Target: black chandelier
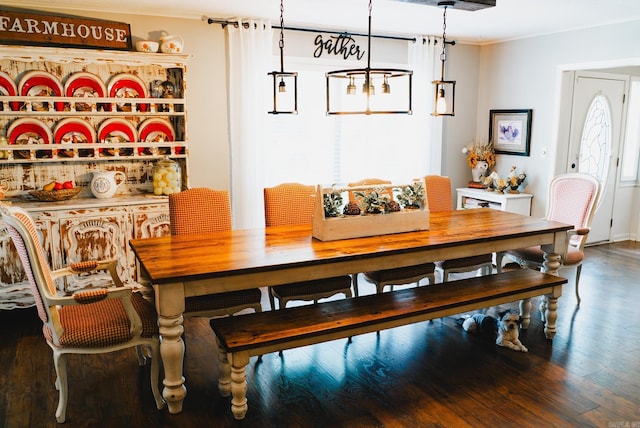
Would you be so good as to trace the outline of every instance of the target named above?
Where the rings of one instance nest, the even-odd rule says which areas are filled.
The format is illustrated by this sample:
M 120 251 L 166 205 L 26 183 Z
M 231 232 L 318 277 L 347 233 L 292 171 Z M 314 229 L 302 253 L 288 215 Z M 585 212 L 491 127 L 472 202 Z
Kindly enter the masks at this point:
M 412 114 L 411 98 L 412 84 L 412 71 L 403 69 L 371 68 L 371 38 L 372 4 L 369 0 L 368 33 L 367 64 L 366 68 L 337 70 L 326 73 L 326 110 L 328 115 L 349 114 Z M 385 95 L 390 95 L 392 87 L 390 81 L 394 81 L 394 87 L 406 93 L 406 104 L 396 105 Z M 375 80 L 381 82 L 380 90 L 381 94 L 375 96 Z M 358 85 L 363 89 L 358 95 Z
M 456 81 L 449 81 L 445 80 L 446 45 L 448 44 L 455 45 L 455 41 L 446 41 L 446 18 L 447 8 L 454 5 L 456 1 L 439 1 L 438 6 L 444 7 L 443 20 L 442 50 L 440 55 L 441 65 L 441 79 L 432 81 L 435 95 L 433 116 L 455 116 L 455 89 Z
M 280 37 L 279 41 L 280 57 L 280 71 L 272 71 L 267 74 L 273 76 L 273 110 L 268 112 L 270 114 L 297 114 L 297 72 L 284 72 L 284 21 L 283 17 L 284 11 L 283 0 L 280 0 Z M 293 86 L 293 91 L 287 90 L 287 86 L 291 89 Z

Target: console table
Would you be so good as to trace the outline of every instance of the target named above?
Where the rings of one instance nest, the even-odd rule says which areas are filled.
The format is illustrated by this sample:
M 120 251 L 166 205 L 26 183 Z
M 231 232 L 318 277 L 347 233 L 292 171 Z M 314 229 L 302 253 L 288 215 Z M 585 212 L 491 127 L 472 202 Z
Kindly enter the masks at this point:
M 524 193 L 515 194 L 498 192 L 490 192 L 483 189 L 467 188 L 457 188 L 457 209 L 464 209 L 481 208 L 486 207 L 515 213 L 529 216 L 531 212 L 531 202 L 533 195 Z

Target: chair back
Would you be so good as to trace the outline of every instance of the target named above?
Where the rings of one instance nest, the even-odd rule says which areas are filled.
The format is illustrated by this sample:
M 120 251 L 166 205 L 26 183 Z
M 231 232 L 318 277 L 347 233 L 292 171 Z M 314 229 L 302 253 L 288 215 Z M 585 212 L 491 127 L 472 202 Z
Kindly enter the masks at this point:
M 36 226 L 28 212 L 21 208 L 15 206 L 1 205 L 0 210 L 1 214 L 25 270 L 35 302 L 40 319 L 54 333 L 54 341 L 58 343 L 58 338 L 62 331 L 58 328 L 54 328 L 53 320 L 57 318 L 57 309 L 55 305 L 49 305 L 49 296 L 56 297 L 57 291 Z
M 389 180 L 387 180 L 376 178 L 367 178 L 356 182 L 348 183 L 348 186 L 352 187 L 363 186 L 370 186 L 379 184 L 386 185 L 393 183 Z M 349 202 L 357 203 L 359 199 L 355 196 L 354 192 L 350 191 L 349 194 Z M 393 192 L 392 188 L 387 188 L 384 193 L 388 194 L 391 199 L 393 199 Z
M 572 225 L 577 229 L 585 228 L 589 228 L 596 210 L 601 192 L 600 182 L 594 177 L 588 174 L 576 173 L 569 173 L 554 177 L 551 181 L 547 213 L 545 218 L 549 220 L 556 221 Z M 572 235 L 570 243 L 574 247 L 582 248 L 586 240 L 586 236 L 582 235 Z
M 286 225 L 307 224 L 312 224 L 316 197 L 316 190 L 315 186 L 296 183 L 284 183 L 274 187 L 264 188 L 264 199 L 265 221 L 266 227 Z
M 452 194 L 450 178 L 446 176 L 434 175 L 429 175 L 424 177 L 426 188 L 427 199 L 430 212 L 447 212 L 452 210 Z
M 178 235 L 200 233 L 209 233 L 232 230 L 232 220 L 230 199 L 228 191 L 205 188 L 193 188 L 169 195 L 169 210 L 171 230 L 171 235 Z

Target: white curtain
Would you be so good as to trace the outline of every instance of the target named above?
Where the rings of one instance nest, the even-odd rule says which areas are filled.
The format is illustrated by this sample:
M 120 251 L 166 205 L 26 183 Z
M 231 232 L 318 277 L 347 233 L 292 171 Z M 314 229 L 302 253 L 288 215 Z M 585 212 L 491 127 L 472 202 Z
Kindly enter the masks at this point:
M 267 126 L 268 95 L 271 89 L 267 74 L 272 67 L 272 46 L 273 34 L 270 21 L 255 19 L 238 20 L 239 24 L 226 26 L 228 45 L 228 64 L 229 128 L 231 163 L 231 194 L 233 218 L 233 228 L 238 229 L 264 227 L 263 186 L 264 188 L 263 171 L 265 137 L 268 133 Z
M 432 81 L 439 78 L 438 72 L 439 68 L 439 49 L 441 40 L 433 36 L 415 36 L 416 42 L 408 44 L 409 54 L 409 68 L 413 70 L 413 114 L 427 118 L 420 132 L 422 138 L 429 147 L 429 174 L 442 174 L 442 118 L 431 116 L 433 110 L 434 94 Z

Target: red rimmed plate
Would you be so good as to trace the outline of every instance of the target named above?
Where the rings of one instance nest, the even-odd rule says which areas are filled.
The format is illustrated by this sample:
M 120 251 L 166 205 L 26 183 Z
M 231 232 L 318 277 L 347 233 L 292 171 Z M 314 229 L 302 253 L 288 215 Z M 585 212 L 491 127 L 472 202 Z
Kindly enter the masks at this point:
M 168 120 L 159 118 L 151 118 L 146 120 L 139 125 L 139 138 L 140 142 L 156 143 L 167 142 L 171 142 L 175 140 L 175 131 L 172 125 Z M 139 154 L 146 154 L 144 155 L 152 154 L 150 148 L 139 148 L 138 150 Z M 162 148 L 162 147 L 157 150 L 158 154 L 167 154 L 170 152 L 170 148 Z
M 131 143 L 136 142 L 138 138 L 138 134 L 134 126 L 127 120 L 120 118 L 109 118 L 101 123 L 98 130 L 98 139 L 100 143 Z M 117 149 L 113 148 L 100 148 L 99 151 L 102 156 L 111 156 L 115 155 Z M 133 149 L 128 149 L 120 148 L 119 151 L 121 155 L 129 155 L 133 154 Z
M 20 118 L 10 124 L 7 132 L 10 144 L 24 145 L 35 144 L 50 144 L 53 140 L 52 132 L 46 124 L 39 120 L 31 118 Z M 28 150 L 16 150 L 13 157 L 27 159 L 31 156 Z M 52 152 L 49 150 L 38 150 L 35 156 L 39 158 L 48 157 L 52 157 Z
M 68 97 L 92 98 L 99 97 L 107 97 L 107 89 L 100 77 L 92 73 L 84 72 L 76 72 L 69 76 L 65 84 L 65 96 Z M 93 103 L 75 103 L 76 111 L 91 111 Z M 107 110 L 111 107 L 107 105 Z
M 63 96 L 63 88 L 57 77 L 50 73 L 45 71 L 33 70 L 24 74 L 19 83 L 18 88 L 18 93 L 22 96 L 26 96 L 37 97 L 41 96 L 46 97 L 51 97 L 55 96 L 59 97 Z M 37 111 L 48 111 L 48 102 L 32 102 L 32 110 Z M 55 102 L 55 109 L 62 112 L 64 108 L 64 102 Z
M 55 127 L 53 133 L 53 139 L 56 144 L 64 144 L 79 143 L 92 144 L 96 142 L 96 136 L 95 131 L 89 122 L 82 119 L 74 118 L 67 118 L 58 122 Z M 65 157 L 73 157 L 73 150 L 69 149 L 58 150 L 58 155 Z M 90 149 L 81 149 L 78 154 L 82 157 L 90 156 L 94 151 Z
M 7 73 L 0 71 L 0 96 L 17 96 L 18 92 L 16 84 L 13 80 Z M 14 111 L 18 111 L 20 107 L 19 102 L 9 102 L 10 109 Z M 3 103 L 0 103 L 0 112 L 3 108 Z
M 138 77 L 132 74 L 122 73 L 113 76 L 109 81 L 108 90 L 109 97 L 116 98 L 147 98 L 148 94 L 144 82 Z M 118 111 L 131 111 L 131 104 L 125 103 L 118 103 L 117 106 Z M 148 109 L 148 104 L 138 104 L 138 110 L 144 112 Z

